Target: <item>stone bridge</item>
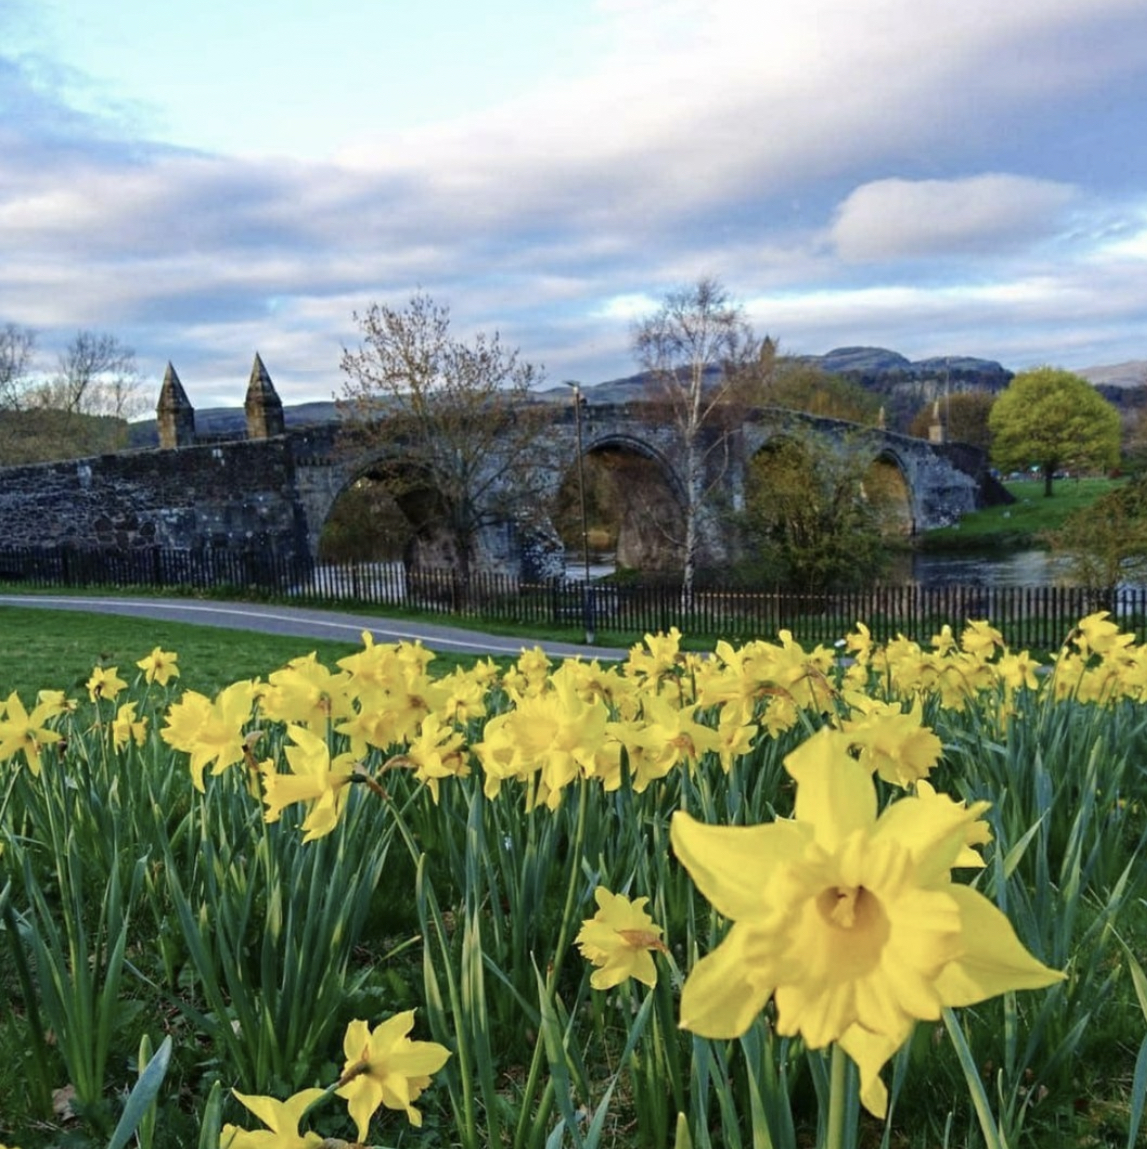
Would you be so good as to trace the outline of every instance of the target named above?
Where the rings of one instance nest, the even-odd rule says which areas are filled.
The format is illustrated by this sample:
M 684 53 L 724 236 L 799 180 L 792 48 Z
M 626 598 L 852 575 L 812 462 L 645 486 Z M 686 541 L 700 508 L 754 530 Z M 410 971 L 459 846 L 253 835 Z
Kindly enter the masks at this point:
M 285 559 L 315 559 L 321 531 L 337 498 L 377 460 L 349 457 L 339 444 L 337 422 L 286 428 L 281 404 L 261 359 L 256 355 L 246 397 L 247 437 L 200 441 L 195 434 L 193 409 L 172 367 L 167 368 L 157 409 L 161 446 L 63 462 L 0 468 L 0 546 L 93 547 L 124 549 L 154 546 L 192 551 L 259 549 Z M 771 442 L 813 429 L 840 442 L 847 438 L 876 464 L 890 469 L 902 480 L 904 528 L 913 531 L 949 524 L 978 505 L 987 474 L 983 453 L 962 444 L 934 443 L 877 429 L 775 409 L 755 409 L 733 430 L 721 455 L 719 478 L 731 507 L 741 504 L 749 461 Z M 680 447 L 672 427 L 651 425 L 640 403 L 599 405 L 590 401 L 581 407 L 583 453 L 589 457 L 609 453 L 647 460 L 662 477 L 666 489 L 679 499 L 682 485 L 674 461 Z M 524 550 L 511 523 L 483 540 L 480 566 L 536 575 L 554 573 L 556 559 Z M 569 401 L 555 404 L 547 428 L 555 494 L 576 464 L 576 414 Z M 723 558 L 718 526 L 710 521 L 702 533 L 711 561 Z

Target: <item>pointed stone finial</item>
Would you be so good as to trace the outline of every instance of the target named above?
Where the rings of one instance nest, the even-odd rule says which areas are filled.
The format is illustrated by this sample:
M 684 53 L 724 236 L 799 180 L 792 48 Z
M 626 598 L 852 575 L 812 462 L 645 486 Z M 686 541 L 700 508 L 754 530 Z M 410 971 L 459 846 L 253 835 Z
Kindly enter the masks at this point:
M 157 424 L 160 447 L 169 449 L 193 444 L 195 440 L 195 422 L 194 409 L 171 362 L 167 363 L 156 408 Z
M 283 434 L 285 430 L 285 424 L 282 404 L 260 355 L 256 351 L 244 405 L 247 423 L 248 438 L 255 439 L 266 438 Z

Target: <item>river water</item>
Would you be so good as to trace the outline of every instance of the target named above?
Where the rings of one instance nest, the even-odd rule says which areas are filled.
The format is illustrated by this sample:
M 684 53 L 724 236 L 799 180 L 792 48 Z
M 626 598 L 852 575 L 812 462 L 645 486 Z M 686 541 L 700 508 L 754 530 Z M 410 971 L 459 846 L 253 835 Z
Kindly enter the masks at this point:
M 888 581 L 895 584 L 912 583 L 922 586 L 1016 586 L 1031 587 L 1056 584 L 1062 576 L 1063 561 L 1038 548 L 1001 554 L 979 553 L 942 554 L 914 552 L 894 558 Z
M 1062 579 L 1063 561 L 1038 548 L 998 554 L 989 552 L 950 554 L 911 552 L 895 555 L 885 581 L 888 585 L 955 586 L 1035 587 L 1055 584 Z M 610 555 L 591 555 L 590 579 L 604 578 L 613 572 L 615 566 Z M 567 554 L 566 577 L 574 582 L 584 580 L 585 572 L 581 555 Z

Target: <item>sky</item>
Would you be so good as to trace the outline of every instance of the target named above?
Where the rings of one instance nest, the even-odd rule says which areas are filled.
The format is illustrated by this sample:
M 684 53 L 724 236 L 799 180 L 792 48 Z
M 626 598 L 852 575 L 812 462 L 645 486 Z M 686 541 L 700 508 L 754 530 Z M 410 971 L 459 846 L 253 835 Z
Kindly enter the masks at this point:
M 374 302 L 402 307 L 418 290 L 449 306 L 458 337 L 496 331 L 555 386 L 567 378 L 593 383 L 633 374 L 632 327 L 669 293 L 714 275 L 784 353 L 817 354 L 848 345 L 884 346 L 910 357 L 969 355 L 998 360 L 1012 370 L 1048 363 L 1075 369 L 1147 358 L 1147 2 L 1136 0 L 398 0 L 0 0 L 0 321 L 36 329 L 41 363 L 50 363 L 78 329 L 112 333 L 134 349 L 142 376 L 157 388 L 170 360 L 195 407 L 240 406 L 256 350 L 286 404 L 339 394 L 341 350 L 359 345 L 357 318 Z

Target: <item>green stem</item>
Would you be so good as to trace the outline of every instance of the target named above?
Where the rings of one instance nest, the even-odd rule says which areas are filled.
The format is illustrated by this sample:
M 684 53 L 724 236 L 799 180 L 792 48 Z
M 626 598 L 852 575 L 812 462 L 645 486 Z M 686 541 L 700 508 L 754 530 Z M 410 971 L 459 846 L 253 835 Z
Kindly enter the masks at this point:
M 547 990 L 553 990 L 566 947 L 569 941 L 571 923 L 576 905 L 576 893 L 583 879 L 581 872 L 581 862 L 588 808 L 589 782 L 582 776 L 579 780 L 579 799 L 577 819 L 570 854 L 569 879 L 554 957 L 546 978 Z
M 838 1043 L 833 1043 L 831 1056 L 829 1108 L 825 1143 L 823 1149 L 843 1149 L 844 1141 L 844 1125 L 846 1069 L 846 1056 Z

